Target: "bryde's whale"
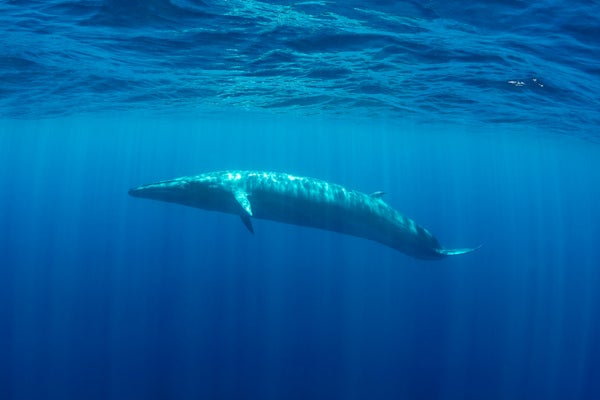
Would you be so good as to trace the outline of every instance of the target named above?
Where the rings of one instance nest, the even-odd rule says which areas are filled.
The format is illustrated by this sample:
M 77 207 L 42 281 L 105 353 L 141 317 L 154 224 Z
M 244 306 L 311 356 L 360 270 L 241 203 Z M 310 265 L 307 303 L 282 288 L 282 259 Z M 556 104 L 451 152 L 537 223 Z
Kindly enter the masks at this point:
M 382 198 L 384 192 L 376 192 L 369 195 L 321 180 L 282 173 L 257 171 L 219 171 L 143 185 L 129 190 L 131 196 L 176 203 L 203 209 L 239 215 L 249 231 L 254 234 L 251 217 L 322 229 L 355 236 L 378 242 L 413 257 L 423 259 L 440 259 L 448 256 L 469 253 L 478 248 L 444 249 L 431 233 L 391 207 Z

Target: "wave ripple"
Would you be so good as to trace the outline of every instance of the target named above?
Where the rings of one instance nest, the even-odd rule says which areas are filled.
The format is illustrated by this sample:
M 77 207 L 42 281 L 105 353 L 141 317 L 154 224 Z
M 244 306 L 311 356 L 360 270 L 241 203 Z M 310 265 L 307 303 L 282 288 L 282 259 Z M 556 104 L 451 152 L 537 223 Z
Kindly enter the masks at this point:
M 529 4 L 518 1 L 489 1 L 482 3 L 391 1 L 365 2 L 220 0 L 148 0 L 26 1 L 17 0 L 0 3 L 0 24 L 3 36 L 0 63 L 0 116 L 26 118 L 115 109 L 163 109 L 173 107 L 261 108 L 287 112 L 348 114 L 400 118 L 408 116 L 425 120 L 454 120 L 490 123 L 519 123 L 598 141 L 600 76 L 600 6 L 595 2 L 561 2 L 550 0 Z

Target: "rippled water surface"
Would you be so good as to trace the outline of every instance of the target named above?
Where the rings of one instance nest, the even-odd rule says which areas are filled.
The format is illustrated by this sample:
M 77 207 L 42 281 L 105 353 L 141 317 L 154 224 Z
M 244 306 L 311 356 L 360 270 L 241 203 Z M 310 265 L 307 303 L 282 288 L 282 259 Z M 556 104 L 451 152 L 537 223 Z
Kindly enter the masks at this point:
M 573 135 L 596 141 L 600 104 L 600 45 L 600 7 L 597 1 L 566 2 L 549 0 L 541 2 L 505 1 L 468 2 L 408 1 L 341 2 L 325 1 L 188 1 L 182 0 L 120 1 L 54 1 L 5 1 L 0 6 L 1 45 L 0 74 L 0 116 L 24 118 L 118 109 L 215 108 L 270 109 L 280 112 L 349 114 L 382 117 L 525 124 L 564 135 Z

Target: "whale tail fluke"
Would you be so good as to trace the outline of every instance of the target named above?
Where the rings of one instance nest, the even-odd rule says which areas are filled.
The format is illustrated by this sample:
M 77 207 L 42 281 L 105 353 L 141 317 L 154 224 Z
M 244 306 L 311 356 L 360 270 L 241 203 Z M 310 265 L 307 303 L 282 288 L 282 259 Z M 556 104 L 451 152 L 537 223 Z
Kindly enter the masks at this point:
M 442 255 L 447 256 L 452 256 L 465 254 L 470 253 L 477 250 L 483 246 L 479 244 L 479 246 L 471 248 L 446 249 L 438 249 L 437 252 Z

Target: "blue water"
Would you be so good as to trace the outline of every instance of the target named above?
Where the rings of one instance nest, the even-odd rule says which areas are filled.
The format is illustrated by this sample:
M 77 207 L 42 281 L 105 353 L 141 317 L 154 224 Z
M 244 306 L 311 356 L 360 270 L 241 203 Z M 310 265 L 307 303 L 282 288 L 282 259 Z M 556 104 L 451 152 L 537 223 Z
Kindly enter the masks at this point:
M 600 399 L 600 63 L 600 6 L 598 2 L 516 1 L 460 2 L 127 1 L 7 1 L 0 3 L 0 340 L 0 399 Z M 282 171 L 324 179 L 364 192 L 385 191 L 388 203 L 430 230 L 447 248 L 483 245 L 476 253 L 437 261 L 418 261 L 377 243 L 323 231 L 256 220 L 251 236 L 238 217 L 129 197 L 128 188 L 149 182 L 221 169 L 256 169 Z

